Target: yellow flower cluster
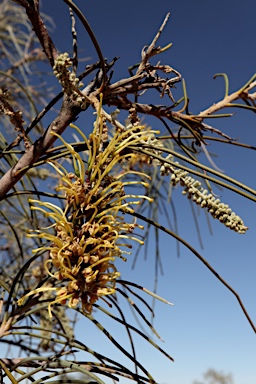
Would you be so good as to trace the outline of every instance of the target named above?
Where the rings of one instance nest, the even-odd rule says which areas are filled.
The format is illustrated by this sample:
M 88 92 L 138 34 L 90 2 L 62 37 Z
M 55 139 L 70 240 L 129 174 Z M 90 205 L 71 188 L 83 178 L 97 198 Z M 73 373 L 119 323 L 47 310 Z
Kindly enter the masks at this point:
M 134 222 L 128 224 L 125 220 L 125 213 L 134 211 L 132 206 L 139 204 L 145 199 L 152 201 L 149 197 L 142 195 L 126 194 L 125 187 L 131 185 L 149 186 L 141 178 L 149 177 L 139 172 L 130 171 L 117 173 L 114 168 L 121 162 L 128 160 L 134 155 L 127 150 L 128 146 L 146 138 L 153 132 L 143 126 L 137 127 L 132 126 L 122 131 L 118 130 L 106 145 L 106 124 L 99 111 L 93 133 L 87 138 L 76 126 L 72 127 L 78 130 L 87 145 L 87 157 L 86 161 L 67 143 L 60 136 L 59 138 L 69 150 L 73 158 L 74 173 L 68 172 L 60 164 L 51 163 L 61 177 L 61 181 L 56 190 L 64 195 L 66 203 L 63 210 L 52 203 L 30 200 L 31 209 L 40 211 L 47 217 L 51 218 L 55 223 L 48 228 L 42 228 L 27 236 L 37 237 L 51 242 L 34 251 L 49 250 L 49 257 L 45 262 L 45 269 L 50 276 L 58 281 L 56 285 L 51 288 L 41 287 L 30 292 L 19 300 L 20 305 L 26 297 L 47 290 L 56 291 L 56 298 L 49 304 L 49 312 L 51 316 L 51 305 L 57 303 L 66 304 L 73 308 L 81 301 L 83 311 L 90 314 L 92 307 L 98 298 L 115 293 L 116 280 L 120 274 L 113 263 L 116 257 L 126 260 L 122 255 L 125 251 L 120 248 L 125 247 L 132 248 L 126 240 L 134 240 L 143 244 L 133 233 L 135 227 L 144 228 Z M 126 175 L 132 173 L 136 174 L 134 181 L 123 181 Z M 56 230 L 54 235 L 52 229 Z

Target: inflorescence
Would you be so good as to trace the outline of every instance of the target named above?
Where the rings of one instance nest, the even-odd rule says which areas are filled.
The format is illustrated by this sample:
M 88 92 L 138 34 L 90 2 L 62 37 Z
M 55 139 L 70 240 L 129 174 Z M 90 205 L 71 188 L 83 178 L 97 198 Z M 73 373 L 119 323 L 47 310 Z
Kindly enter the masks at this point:
M 61 304 L 68 303 L 69 307 L 74 308 L 81 302 L 83 312 L 91 313 L 93 305 L 98 299 L 115 293 L 116 280 L 120 275 L 114 264 L 116 258 L 126 260 L 123 254 L 130 254 L 122 248 L 131 248 L 130 240 L 143 244 L 141 240 L 133 233 L 136 227 L 143 230 L 143 227 L 135 222 L 127 223 L 125 213 L 133 213 L 133 205 L 139 205 L 143 200 L 154 201 L 147 196 L 125 193 L 126 186 L 133 185 L 149 187 L 144 180 L 149 177 L 141 172 L 123 171 L 118 174 L 114 169 L 116 165 L 118 170 L 121 162 L 128 160 L 135 155 L 126 149 L 127 147 L 147 138 L 153 131 L 143 126 L 130 126 L 123 130 L 117 129 L 113 137 L 106 143 L 107 129 L 104 119 L 99 110 L 93 133 L 87 139 L 80 129 L 73 126 L 83 138 L 88 149 L 85 153 L 87 157 L 84 161 L 70 144 L 66 143 L 62 137 L 57 135 L 70 152 L 73 159 L 74 172 L 69 172 L 61 165 L 55 162 L 50 163 L 61 177 L 61 181 L 56 189 L 57 193 L 62 193 L 64 204 L 63 209 L 51 203 L 30 199 L 31 209 L 41 211 L 45 217 L 52 219 L 53 223 L 50 227 L 37 230 L 30 233 L 28 237 L 37 237 L 47 241 L 43 246 L 33 251 L 49 251 L 49 257 L 44 264 L 48 275 L 58 282 L 51 287 L 40 287 L 30 292 L 18 301 L 21 305 L 26 297 L 46 290 L 55 292 L 56 296 L 50 303 L 48 308 L 51 316 L 51 306 L 56 303 Z M 128 175 L 134 173 L 136 181 L 126 181 L 122 180 Z
M 70 96 L 79 103 L 82 109 L 84 109 L 86 104 L 85 98 L 81 92 L 79 88 L 83 87 L 83 83 L 79 81 L 75 74 L 68 69 L 72 64 L 72 60 L 67 53 L 63 53 L 58 56 L 54 62 L 53 71 L 56 77 L 59 81 L 62 86 L 64 93 Z
M 248 228 L 244 224 L 243 220 L 237 215 L 236 215 L 228 205 L 223 203 L 211 193 L 206 189 L 201 186 L 201 182 L 191 177 L 188 172 L 183 170 L 179 168 L 179 163 L 175 161 L 176 167 L 175 167 L 167 163 L 162 164 L 160 169 L 161 175 L 167 175 L 171 173 L 171 176 L 170 180 L 172 185 L 175 186 L 179 183 L 183 188 L 182 194 L 193 200 L 196 204 L 201 206 L 202 208 L 206 208 L 213 218 L 217 219 L 221 222 L 227 227 L 241 234 L 244 234 Z M 172 155 L 167 156 L 167 160 L 173 157 Z

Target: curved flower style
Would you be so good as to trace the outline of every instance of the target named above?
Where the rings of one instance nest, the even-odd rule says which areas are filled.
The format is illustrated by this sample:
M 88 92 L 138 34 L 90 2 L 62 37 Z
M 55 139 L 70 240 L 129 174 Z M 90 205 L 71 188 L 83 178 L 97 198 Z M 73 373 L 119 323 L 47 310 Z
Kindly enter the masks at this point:
M 145 199 L 152 202 L 152 198 L 142 195 L 126 194 L 124 187 L 135 184 L 147 187 L 147 183 L 141 180 L 149 177 L 143 173 L 130 171 L 118 173 L 112 172 L 114 167 L 119 163 L 130 159 L 135 155 L 127 150 L 127 146 L 136 143 L 141 140 L 145 141 L 155 132 L 143 126 L 130 126 L 123 130 L 118 129 L 108 143 L 108 133 L 106 124 L 99 110 L 93 133 L 88 138 L 76 127 L 72 126 L 80 133 L 88 147 L 87 156 L 87 167 L 79 154 L 59 136 L 59 138 L 69 150 L 73 158 L 74 173 L 68 172 L 59 164 L 50 162 L 61 177 L 61 181 L 56 190 L 63 192 L 66 204 L 63 210 L 54 204 L 30 199 L 31 209 L 40 211 L 55 222 L 49 228 L 42 228 L 27 236 L 32 237 L 37 237 L 50 241 L 50 245 L 46 245 L 33 251 L 49 250 L 49 258 L 45 262 L 45 268 L 48 274 L 60 282 L 60 286 L 38 288 L 30 292 L 19 300 L 20 305 L 27 296 L 48 290 L 56 291 L 56 299 L 49 304 L 49 312 L 51 316 L 51 305 L 58 303 L 64 304 L 68 301 L 69 307 L 75 307 L 81 300 L 83 312 L 91 313 L 93 304 L 101 297 L 115 293 L 115 281 L 120 275 L 115 266 L 114 261 L 116 257 L 126 260 L 121 254 L 130 253 L 120 249 L 124 247 L 131 248 L 126 240 L 133 240 L 144 243 L 132 234 L 136 226 L 143 230 L 143 227 L 135 223 L 129 223 L 125 221 L 125 213 L 133 211 L 132 206 L 140 203 Z M 135 172 L 137 180 L 123 182 L 124 176 Z M 51 234 L 54 227 L 55 234 Z

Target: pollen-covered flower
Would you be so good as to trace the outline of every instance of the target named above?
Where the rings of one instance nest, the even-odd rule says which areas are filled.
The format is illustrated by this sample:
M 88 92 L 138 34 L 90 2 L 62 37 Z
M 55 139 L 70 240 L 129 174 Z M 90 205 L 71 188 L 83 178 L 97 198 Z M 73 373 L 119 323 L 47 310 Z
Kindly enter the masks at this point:
M 51 305 L 58 303 L 64 304 L 68 303 L 69 307 L 75 307 L 81 301 L 83 311 L 90 313 L 95 302 L 101 297 L 115 293 L 116 280 L 120 275 L 115 266 L 114 262 L 117 257 L 126 260 L 123 254 L 129 254 L 123 249 L 132 247 L 126 240 L 133 240 L 143 244 L 133 233 L 136 227 L 142 229 L 144 228 L 134 222 L 126 222 L 125 213 L 133 211 L 133 206 L 139 204 L 145 199 L 152 201 L 148 196 L 126 193 L 126 187 L 133 184 L 147 186 L 146 182 L 139 179 L 135 181 L 125 181 L 125 176 L 133 171 L 122 172 L 118 174 L 113 169 L 121 162 L 135 156 L 127 150 L 128 145 L 147 139 L 150 132 L 142 127 L 129 127 L 123 131 L 118 130 L 106 145 L 106 130 L 105 122 L 99 111 L 93 133 L 87 139 L 81 131 L 75 126 L 85 141 L 88 148 L 86 161 L 67 143 L 59 136 L 59 138 L 69 150 L 73 159 L 74 172 L 69 172 L 62 166 L 54 161 L 50 163 L 61 176 L 61 181 L 55 190 L 65 197 L 65 205 L 63 209 L 49 202 L 43 202 L 30 199 L 31 209 L 40 211 L 54 222 L 49 228 L 42 228 L 27 236 L 32 237 L 38 237 L 49 242 L 34 251 L 49 250 L 49 257 L 45 262 L 45 268 L 49 276 L 60 282 L 52 287 L 42 287 L 30 292 L 19 300 L 20 305 L 27 296 L 40 292 L 45 289 L 55 292 L 56 296 L 49 306 L 49 311 L 51 315 Z M 147 175 L 137 172 L 137 176 L 146 179 Z

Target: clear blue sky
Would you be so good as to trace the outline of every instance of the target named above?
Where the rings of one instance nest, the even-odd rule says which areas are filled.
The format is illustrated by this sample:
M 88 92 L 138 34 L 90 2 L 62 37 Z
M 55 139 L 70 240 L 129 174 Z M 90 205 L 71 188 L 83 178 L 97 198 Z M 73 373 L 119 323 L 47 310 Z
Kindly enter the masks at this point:
M 101 46 L 104 56 L 110 60 L 115 56 L 122 57 L 116 64 L 115 79 L 128 75 L 127 67 L 139 61 L 141 48 L 150 42 L 167 12 L 171 12 L 171 18 L 160 40 L 162 46 L 172 41 L 173 47 L 160 58 L 163 63 L 168 64 L 181 72 L 187 83 L 188 92 L 191 100 L 190 110 L 197 113 L 221 99 L 225 91 L 222 78 L 213 79 L 214 73 L 225 72 L 229 75 L 231 92 L 237 90 L 256 72 L 255 33 L 256 0 L 184 0 L 174 1 L 168 0 L 93 1 L 77 0 L 76 4 L 81 8 L 91 25 Z M 180 259 L 176 254 L 176 245 L 172 238 L 163 235 L 160 240 L 165 273 L 159 284 L 159 294 L 176 304 L 172 308 L 158 302 L 155 324 L 165 342 L 162 347 L 174 357 L 175 363 L 170 362 L 151 347 L 138 341 L 137 353 L 161 384 L 190 384 L 210 367 L 232 373 L 236 384 L 256 384 L 256 337 L 244 316 L 234 296 L 186 249 L 182 246 Z M 222 200 L 230 204 L 251 229 L 244 235 L 233 233 L 219 223 L 212 220 L 213 236 L 209 235 L 204 213 L 200 212 L 199 219 L 204 246 L 201 253 L 239 293 L 255 323 L 256 313 L 255 204 L 230 192 L 222 191 Z M 256 153 L 228 146 L 211 144 L 209 150 L 218 154 L 214 162 L 229 175 L 256 189 L 255 168 Z M 233 118 L 209 122 L 233 137 L 239 137 L 241 141 L 256 146 L 256 123 L 255 114 L 238 110 Z M 55 44 L 62 51 L 71 51 L 71 38 L 69 32 L 69 20 L 66 6 L 59 0 L 52 1 L 44 0 L 42 9 L 56 20 Z M 180 234 L 198 250 L 200 249 L 188 203 L 178 188 L 173 195 L 177 211 Z M 154 265 L 154 254 L 149 254 L 147 262 L 140 258 L 135 271 L 131 271 L 131 259 L 122 268 L 122 278 L 128 278 L 153 290 Z M 79 337 L 98 350 L 109 351 L 113 357 L 117 356 L 94 326 L 80 321 L 77 328 Z M 83 28 L 79 27 L 79 48 L 83 50 L 82 57 L 92 57 L 88 63 L 98 60 L 95 52 Z M 128 345 L 124 331 L 115 329 L 115 334 L 123 345 Z M 78 119 L 79 127 L 86 119 L 86 114 Z M 162 103 L 154 95 L 151 102 Z M 160 128 L 156 122 L 154 128 Z

